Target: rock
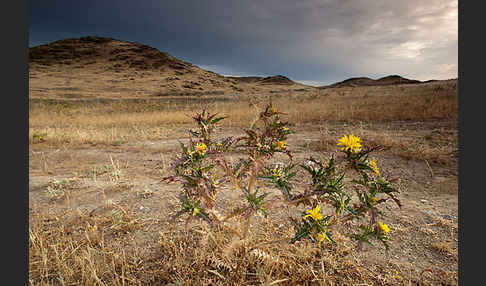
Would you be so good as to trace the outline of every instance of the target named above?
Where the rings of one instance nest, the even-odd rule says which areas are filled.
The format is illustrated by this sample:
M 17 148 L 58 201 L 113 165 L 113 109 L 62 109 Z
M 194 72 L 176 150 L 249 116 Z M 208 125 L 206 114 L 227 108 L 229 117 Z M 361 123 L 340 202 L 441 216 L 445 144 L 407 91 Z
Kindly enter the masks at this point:
M 441 214 L 440 216 L 445 219 L 449 220 L 453 220 L 457 218 L 456 216 L 445 214 Z

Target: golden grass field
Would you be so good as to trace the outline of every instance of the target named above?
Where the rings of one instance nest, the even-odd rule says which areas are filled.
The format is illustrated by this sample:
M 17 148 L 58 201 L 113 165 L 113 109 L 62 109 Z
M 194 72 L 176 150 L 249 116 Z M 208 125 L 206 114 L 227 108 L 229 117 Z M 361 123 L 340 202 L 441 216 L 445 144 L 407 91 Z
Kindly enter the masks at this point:
M 458 285 L 458 126 L 458 106 L 457 79 L 420 84 L 314 89 L 304 92 L 289 92 L 242 95 L 168 96 L 158 97 L 94 100 L 90 98 L 48 99 L 35 96 L 29 101 L 29 285 Z M 387 219 L 391 229 L 391 249 L 385 252 L 379 245 L 356 252 L 353 244 L 344 237 L 338 237 L 339 246 L 321 251 L 309 242 L 266 244 L 276 237 L 291 237 L 293 232 L 289 225 L 275 223 L 275 217 L 261 220 L 259 229 L 238 245 L 232 244 L 229 230 L 208 231 L 203 224 L 194 223 L 186 226 L 182 220 L 172 224 L 167 219 L 178 210 L 176 197 L 180 186 L 163 182 L 171 159 L 180 148 L 178 141 L 188 141 L 187 130 L 194 127 L 190 116 L 204 108 L 228 117 L 217 131 L 218 136 L 240 135 L 269 100 L 281 111 L 293 130 L 288 142 L 297 159 L 302 160 L 310 156 L 325 156 L 337 150 L 336 141 L 344 134 L 352 133 L 361 137 L 365 144 L 384 147 L 376 155 L 381 169 L 388 170 L 399 188 L 403 207 L 399 210 L 394 204 L 386 205 Z M 228 188 L 225 195 L 226 207 L 236 203 L 235 194 Z M 244 227 L 235 221 L 233 229 Z

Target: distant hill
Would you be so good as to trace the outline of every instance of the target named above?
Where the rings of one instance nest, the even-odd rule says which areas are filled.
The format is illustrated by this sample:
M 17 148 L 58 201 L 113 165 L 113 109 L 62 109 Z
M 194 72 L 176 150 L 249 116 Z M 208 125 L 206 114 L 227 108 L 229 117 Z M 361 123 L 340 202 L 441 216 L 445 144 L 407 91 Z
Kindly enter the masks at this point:
M 109 97 L 134 96 L 150 96 L 203 93 L 222 94 L 235 94 L 248 92 L 261 93 L 306 88 L 307 86 L 293 81 L 282 75 L 263 77 L 226 77 L 211 71 L 205 70 L 189 62 L 181 60 L 150 46 L 134 42 L 123 41 L 111 38 L 92 36 L 59 40 L 45 45 L 41 45 L 29 48 L 29 80 L 30 96 L 64 96 L 68 95 L 73 97 L 94 96 L 101 93 Z
M 238 82 L 245 83 L 253 83 L 263 85 L 273 85 L 271 84 L 280 85 L 290 85 L 299 84 L 282 75 L 277 75 L 275 76 L 264 77 L 252 76 L 240 77 L 230 76 L 226 77 L 228 78 Z
M 164 52 L 158 50 L 149 46 L 130 42 L 125 42 L 110 38 L 96 37 L 89 36 L 87 37 L 61 40 L 53 42 L 47 45 L 42 45 L 29 48 L 29 59 L 31 64 L 36 64 L 48 66 L 57 65 L 69 66 L 77 63 L 86 64 L 93 64 L 94 62 L 107 62 L 109 68 L 115 69 L 120 68 L 131 68 L 141 70 L 157 69 L 161 70 L 168 68 L 178 70 L 189 70 L 193 65 L 175 58 Z
M 157 49 L 144 44 L 119 40 L 111 38 L 92 36 L 84 37 L 59 40 L 54 42 L 29 48 L 29 97 L 74 99 L 100 97 L 98 96 L 118 98 L 127 97 L 174 96 L 181 95 L 203 95 L 268 94 L 286 92 L 309 91 L 317 88 L 315 87 L 298 83 L 283 75 L 265 76 L 223 76 L 211 71 L 203 69 L 189 62 L 181 60 Z M 356 77 L 326 86 L 316 87 L 320 89 L 346 87 L 375 86 L 422 83 L 433 82 L 434 80 L 421 82 L 417 80 L 407 79 L 397 75 L 390 75 L 376 80 L 366 77 Z
M 259 84 L 268 84 L 287 85 L 291 85 L 296 83 L 286 77 L 281 75 L 276 75 L 278 76 L 274 76 L 266 77 L 262 79 L 257 82 Z
M 402 77 L 397 75 L 390 75 L 376 80 L 366 77 L 358 77 L 347 79 L 343 81 L 329 85 L 318 87 L 321 88 L 326 88 L 347 87 L 370 86 L 396 85 L 401 84 L 410 84 L 421 83 L 421 81 L 408 79 Z

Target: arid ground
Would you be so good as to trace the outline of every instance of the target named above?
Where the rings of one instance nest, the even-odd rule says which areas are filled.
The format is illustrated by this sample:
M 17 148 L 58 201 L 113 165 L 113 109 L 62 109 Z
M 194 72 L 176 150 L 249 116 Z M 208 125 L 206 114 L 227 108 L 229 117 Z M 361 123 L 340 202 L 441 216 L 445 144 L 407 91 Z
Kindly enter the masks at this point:
M 224 77 L 183 62 L 145 46 L 105 39 L 90 38 L 81 40 L 62 42 L 57 46 L 31 52 L 29 124 L 29 281 L 31 285 L 223 285 L 458 285 L 458 108 L 457 80 L 379 85 L 354 85 L 317 88 L 296 83 L 282 76 L 237 78 Z M 161 179 L 170 174 L 170 162 L 180 150 L 179 142 L 188 142 L 188 130 L 194 128 L 191 115 L 204 109 L 227 116 L 215 134 L 219 137 L 242 135 L 259 111 L 270 101 L 282 112 L 292 131 L 287 143 L 296 161 L 303 162 L 310 157 L 324 158 L 339 150 L 336 141 L 345 134 L 353 133 L 363 139 L 363 145 L 383 147 L 374 154 L 379 167 L 400 191 L 401 208 L 387 202 L 383 208 L 391 233 L 390 249 L 386 250 L 378 243 L 373 246 L 366 245 L 358 253 L 353 242 L 342 236 L 338 247 L 319 251 L 312 243 L 302 241 L 295 245 L 279 244 L 265 245 L 250 254 L 224 253 L 226 242 L 208 234 L 194 221 L 186 227 L 183 218 L 170 222 L 170 217 L 180 210 L 178 196 L 181 186 L 176 183 L 169 184 Z M 278 211 L 263 222 L 267 227 L 262 236 L 292 236 L 292 228 Z M 238 202 L 238 194 L 228 186 L 220 195 L 221 211 Z M 295 187 L 303 187 L 308 179 L 301 170 L 295 180 Z

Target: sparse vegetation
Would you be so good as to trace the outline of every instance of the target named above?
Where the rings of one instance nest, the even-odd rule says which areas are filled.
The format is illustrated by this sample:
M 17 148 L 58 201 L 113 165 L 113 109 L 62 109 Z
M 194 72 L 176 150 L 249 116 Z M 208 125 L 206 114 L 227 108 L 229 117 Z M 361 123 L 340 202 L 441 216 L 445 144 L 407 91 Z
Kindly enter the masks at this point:
M 72 202 L 76 196 L 77 184 L 68 184 L 75 180 L 62 179 L 48 184 L 45 195 L 51 198 L 51 203 L 66 204 L 67 208 L 46 210 L 38 204 L 32 202 L 29 229 L 29 280 L 31 285 L 68 284 L 72 282 L 95 285 L 143 285 L 157 283 L 172 285 L 238 285 L 246 283 L 262 285 L 293 285 L 311 281 L 317 285 L 353 284 L 358 282 L 382 285 L 408 284 L 432 285 L 436 283 L 457 284 L 457 272 L 432 269 L 432 273 L 396 264 L 387 266 L 375 264 L 367 265 L 353 255 L 356 245 L 349 244 L 349 238 L 338 232 L 332 235 L 293 243 L 268 243 L 276 240 L 289 241 L 296 237 L 292 222 L 275 221 L 270 217 L 255 217 L 258 227 L 239 238 L 249 226 L 242 221 L 235 220 L 230 227 L 224 225 L 212 226 L 201 224 L 175 225 L 163 217 L 174 218 L 175 212 L 165 209 L 157 216 L 149 207 L 133 205 L 134 200 L 109 200 L 106 194 L 112 187 L 103 189 L 102 205 L 91 210 L 75 210 Z M 113 104 L 87 106 L 75 105 L 70 107 L 71 116 L 61 110 L 67 107 L 57 104 L 46 106 L 31 106 L 31 147 L 46 151 L 63 146 L 80 147 L 87 143 L 110 147 L 115 140 L 124 140 L 118 148 L 140 141 L 148 142 L 159 139 L 180 138 L 193 119 L 188 115 L 200 106 L 182 104 L 170 110 L 144 102 L 128 106 Z M 356 109 L 349 108 L 356 99 L 343 98 L 333 102 L 335 108 L 323 107 L 328 97 L 316 97 L 298 101 L 288 97 L 286 102 L 293 108 L 286 113 L 290 130 L 304 130 L 310 124 L 320 123 L 327 127 L 318 129 L 314 142 L 303 150 L 323 152 L 333 152 L 340 137 L 337 132 L 360 134 L 364 144 L 412 160 L 428 160 L 430 164 L 444 162 L 448 165 L 454 156 L 456 131 L 440 128 L 410 134 L 410 130 L 403 131 L 383 128 L 387 123 L 385 118 L 370 119 L 371 115 L 342 122 L 341 115 L 372 113 L 370 105 L 356 105 Z M 239 98 L 237 102 L 210 103 L 203 107 L 231 116 L 220 122 L 222 131 L 250 125 L 252 116 L 258 115 L 260 102 L 253 99 L 251 105 Z M 120 195 L 137 185 L 128 172 L 121 171 L 120 161 L 107 156 L 104 163 L 84 168 L 84 178 L 111 186 L 120 181 L 120 176 L 130 181 L 129 187 L 120 186 Z M 431 244 L 429 250 L 457 260 L 457 226 L 442 225 L 451 234 Z M 285 191 L 285 181 L 296 168 L 279 164 L 263 168 L 267 182 Z M 197 154 L 228 147 L 222 137 L 214 136 L 215 144 L 202 140 L 206 147 L 194 141 L 194 149 L 188 148 L 187 153 Z M 457 118 L 457 113 L 444 113 L 438 119 L 435 112 L 421 113 L 411 122 L 427 122 L 427 120 L 449 120 Z M 156 200 L 158 192 L 150 189 L 138 189 L 132 192 L 136 200 Z M 388 229 L 399 234 L 403 230 L 395 223 L 384 220 L 385 227 L 380 228 L 378 219 L 375 228 L 385 234 Z M 193 202 L 185 205 L 191 217 L 202 215 L 207 211 Z M 272 148 L 284 150 L 292 147 L 288 138 L 277 138 Z M 216 198 L 222 199 L 228 209 L 239 209 L 235 200 L 215 193 Z M 304 169 L 295 176 L 294 188 L 304 189 Z M 294 216 L 316 213 L 315 205 L 293 212 Z M 403 119 L 397 98 L 396 109 L 391 109 L 389 116 Z M 285 97 L 273 101 L 278 110 L 284 105 Z M 321 103 L 320 112 L 328 115 L 321 117 L 311 112 Z M 63 197 L 63 191 L 69 187 L 69 205 Z M 169 169 L 164 160 L 160 167 L 166 176 Z M 228 162 L 238 163 L 238 159 L 229 152 Z M 150 247 L 141 243 L 149 242 L 146 231 L 152 231 Z M 144 146 L 126 150 L 143 151 L 151 145 Z M 289 215 L 282 209 L 274 215 L 285 217 Z M 36 134 L 42 134 L 48 139 L 40 143 Z M 46 161 L 45 152 L 33 157 Z M 453 110 L 455 101 L 448 98 L 449 109 Z M 314 164 L 326 168 L 326 163 L 315 160 Z M 369 172 L 375 172 L 369 157 Z M 224 178 L 214 179 L 223 186 Z M 384 172 L 378 159 L 378 172 Z M 169 205 L 172 209 L 177 205 L 175 200 Z M 329 248 L 331 236 L 335 244 Z M 173 148 L 161 151 L 177 150 L 176 143 Z M 152 215 L 140 217 L 145 211 Z M 162 173 L 155 171 L 154 175 L 160 177 Z M 214 173 L 224 177 L 224 172 Z M 420 228 L 425 233 L 431 230 Z M 226 214 L 220 210 L 221 218 Z M 262 198 L 260 193 L 254 199 Z M 339 124 L 347 124 L 339 129 Z
M 106 62 L 96 59 L 83 60 L 82 52 L 57 64 L 56 56 L 44 46 L 34 56 L 36 63 L 31 63 L 29 117 L 29 285 L 458 285 L 457 163 L 458 151 L 457 129 L 458 107 L 457 80 L 382 86 L 349 86 L 320 89 L 293 83 L 284 77 L 248 78 L 224 77 L 204 71 L 146 47 L 137 47 L 135 56 L 132 43 L 103 40 L 113 46 L 96 53 L 105 56 Z M 170 163 L 177 153 L 181 159 L 193 158 L 174 178 L 197 178 L 206 184 L 203 193 L 196 192 L 188 179 L 182 192 L 180 184 L 168 184 L 161 179 L 175 175 Z M 191 143 L 186 130 L 193 128 L 193 115 L 203 109 L 210 113 L 197 118 L 201 124 L 214 113 L 227 115 L 212 132 L 193 130 Z M 369 225 L 371 207 L 383 211 L 383 217 L 374 216 L 373 224 L 360 229 L 355 220 L 344 221 L 364 205 L 362 225 Z M 378 192 L 383 184 L 402 191 L 390 193 L 403 204 L 400 209 L 388 194 Z M 72 45 L 97 43 L 99 38 L 87 38 L 83 40 L 60 43 L 70 50 Z M 267 124 L 252 121 L 262 113 L 268 112 Z M 357 158 L 360 148 L 339 149 L 357 146 L 374 151 Z M 343 138 L 351 134 L 359 136 L 359 142 Z M 353 176 L 344 166 L 358 167 Z M 143 69 L 145 61 L 158 71 Z M 271 100 L 275 109 L 266 109 L 266 103 Z M 361 251 L 356 251 L 357 241 L 362 241 Z M 331 217 L 339 218 L 339 223 L 332 224 Z M 304 204 L 288 204 L 301 199 Z M 336 192 L 318 193 L 329 188 Z M 384 241 L 390 249 L 379 247 Z M 368 246 L 366 238 L 376 246 Z M 273 131 L 264 136 L 266 128 Z

